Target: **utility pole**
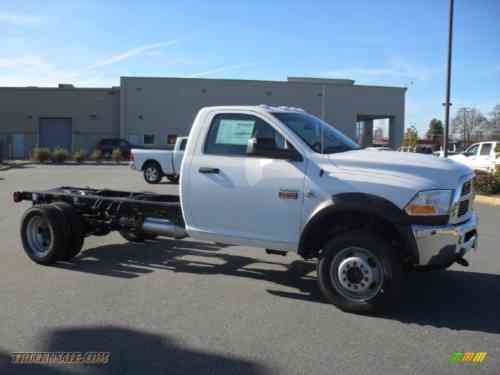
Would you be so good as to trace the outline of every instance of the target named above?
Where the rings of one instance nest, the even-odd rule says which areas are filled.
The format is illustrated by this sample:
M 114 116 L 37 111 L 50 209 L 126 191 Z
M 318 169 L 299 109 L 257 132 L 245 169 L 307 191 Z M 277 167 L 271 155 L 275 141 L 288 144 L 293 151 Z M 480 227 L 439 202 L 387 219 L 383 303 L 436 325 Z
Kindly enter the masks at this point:
M 446 94 L 445 109 L 445 127 L 443 143 L 444 157 L 446 158 L 448 155 L 448 149 L 449 127 L 449 115 L 451 103 L 450 102 L 451 71 L 452 57 L 452 45 L 453 23 L 453 14 L 454 0 L 449 0 L 449 17 L 448 40 L 448 49 L 447 72 Z

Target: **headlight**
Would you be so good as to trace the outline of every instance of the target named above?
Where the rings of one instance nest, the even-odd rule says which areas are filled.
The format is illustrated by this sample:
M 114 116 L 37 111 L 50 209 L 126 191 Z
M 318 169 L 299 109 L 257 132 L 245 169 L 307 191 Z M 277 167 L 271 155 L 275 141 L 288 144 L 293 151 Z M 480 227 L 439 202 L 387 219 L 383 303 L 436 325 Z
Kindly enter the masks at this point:
M 453 192 L 452 190 L 431 190 L 429 191 L 423 191 L 418 193 L 412 201 L 406 206 L 405 210 L 408 215 L 417 216 L 422 216 L 445 215 L 449 213 Z

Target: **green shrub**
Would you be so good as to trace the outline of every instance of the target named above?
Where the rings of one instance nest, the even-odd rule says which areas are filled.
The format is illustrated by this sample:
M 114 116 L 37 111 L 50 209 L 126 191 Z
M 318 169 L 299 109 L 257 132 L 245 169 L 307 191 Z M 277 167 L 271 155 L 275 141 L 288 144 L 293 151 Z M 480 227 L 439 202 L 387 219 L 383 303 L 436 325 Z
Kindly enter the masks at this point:
M 81 150 L 77 150 L 73 155 L 73 160 L 78 163 L 82 163 L 85 159 L 85 153 Z
M 47 148 L 41 148 L 37 147 L 33 149 L 32 154 L 32 159 L 40 163 L 44 163 L 48 161 L 50 159 L 51 155 L 50 150 Z
M 113 149 L 111 157 L 113 161 L 115 161 L 117 163 L 121 161 L 123 157 L 121 150 L 118 148 L 114 148 L 116 149 Z
M 474 187 L 476 192 L 480 194 L 493 194 L 500 193 L 500 174 L 498 171 L 494 174 L 478 170 L 475 170 L 476 176 L 474 180 Z
M 98 163 L 100 163 L 103 159 L 103 154 L 101 150 L 96 149 L 96 150 L 93 151 L 90 157 L 91 159 L 92 160 Z
M 69 155 L 68 151 L 61 147 L 58 147 L 54 149 L 52 153 L 52 161 L 56 163 L 63 163 L 67 160 L 69 159 Z

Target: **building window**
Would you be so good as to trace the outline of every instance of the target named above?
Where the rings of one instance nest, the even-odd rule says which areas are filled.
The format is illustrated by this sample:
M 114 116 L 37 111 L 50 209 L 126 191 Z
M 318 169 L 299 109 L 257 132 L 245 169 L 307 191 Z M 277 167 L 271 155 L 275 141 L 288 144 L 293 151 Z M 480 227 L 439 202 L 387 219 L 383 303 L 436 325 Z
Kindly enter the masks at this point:
M 176 143 L 177 135 L 175 134 L 169 134 L 167 137 L 167 144 L 170 145 L 174 145 Z
M 155 143 L 155 135 L 153 134 L 144 134 L 143 139 L 143 144 L 146 145 L 154 145 Z

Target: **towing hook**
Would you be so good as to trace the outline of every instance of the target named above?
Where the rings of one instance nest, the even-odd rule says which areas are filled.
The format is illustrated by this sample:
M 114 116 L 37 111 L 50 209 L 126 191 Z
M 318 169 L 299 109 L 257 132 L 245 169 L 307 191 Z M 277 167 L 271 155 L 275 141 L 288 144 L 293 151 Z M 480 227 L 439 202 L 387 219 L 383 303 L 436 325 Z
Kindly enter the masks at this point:
M 457 263 L 461 265 L 461 266 L 468 267 L 469 265 L 469 263 L 465 258 L 461 257 L 457 257 L 455 261 Z

